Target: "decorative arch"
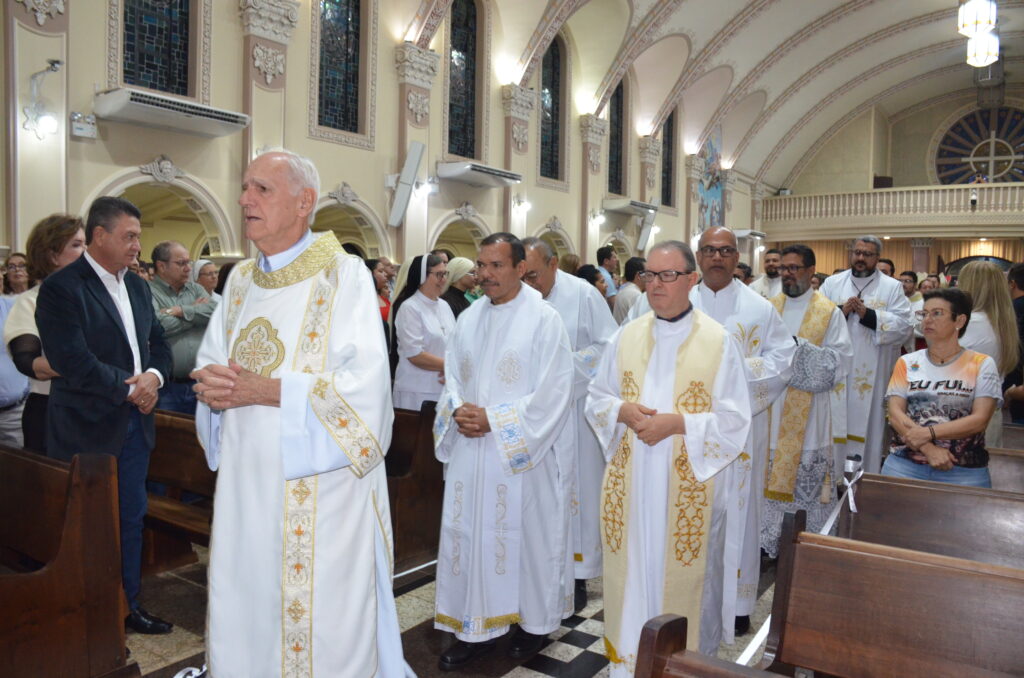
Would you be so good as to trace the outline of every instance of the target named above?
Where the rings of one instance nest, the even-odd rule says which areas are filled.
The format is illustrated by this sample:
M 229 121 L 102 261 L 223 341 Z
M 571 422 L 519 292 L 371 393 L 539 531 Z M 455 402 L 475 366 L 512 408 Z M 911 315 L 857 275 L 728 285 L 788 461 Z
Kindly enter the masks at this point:
M 601 240 L 601 246 L 610 245 L 615 249 L 616 254 L 623 263 L 637 252 L 637 242 L 629 235 L 622 230 L 618 230 L 607 234 Z
M 929 182 L 933 185 L 938 185 L 942 183 L 939 179 L 934 159 L 937 155 L 939 146 L 949 129 L 959 120 L 979 108 L 976 98 L 960 106 L 943 119 L 935 129 L 930 139 L 928 149 L 925 156 L 925 160 Z M 1024 109 L 1024 101 L 1018 97 L 1012 98 L 1007 97 L 1004 106 L 1020 109 Z
M 350 217 L 354 227 L 358 229 L 360 238 L 352 237 L 346 240 L 338 231 L 332 228 L 342 244 L 353 242 L 364 249 L 374 258 L 385 256 L 392 259 L 393 251 L 391 240 L 383 222 L 371 206 L 359 198 L 347 183 L 343 182 L 337 189 L 319 197 L 315 214 L 314 228 L 320 223 L 331 224 L 326 219 L 322 221 L 319 217 L 323 214 L 329 218 L 331 211 L 337 210 L 346 216 Z
M 548 222 L 537 227 L 531 236 L 543 239 L 556 250 L 556 254 L 560 257 L 566 254 L 578 254 L 577 250 L 571 234 L 566 230 L 561 222 L 557 217 L 553 216 Z
M 117 171 L 95 188 L 85 199 L 78 213 L 85 215 L 93 201 L 102 196 L 120 196 L 130 187 L 142 184 L 151 184 L 163 187 L 177 194 L 188 202 L 191 208 L 202 225 L 210 247 L 211 256 L 225 258 L 241 258 L 246 256 L 241 247 L 239 234 L 232 229 L 227 215 L 211 190 L 199 180 L 186 175 L 179 175 L 177 170 L 174 177 L 156 178 L 150 174 L 144 173 L 139 167 Z
M 470 203 L 463 203 L 463 205 L 440 219 L 430 231 L 427 243 L 427 251 L 435 248 L 438 240 L 448 226 L 461 222 L 465 225 L 470 236 L 476 245 L 489 235 L 494 232 Z

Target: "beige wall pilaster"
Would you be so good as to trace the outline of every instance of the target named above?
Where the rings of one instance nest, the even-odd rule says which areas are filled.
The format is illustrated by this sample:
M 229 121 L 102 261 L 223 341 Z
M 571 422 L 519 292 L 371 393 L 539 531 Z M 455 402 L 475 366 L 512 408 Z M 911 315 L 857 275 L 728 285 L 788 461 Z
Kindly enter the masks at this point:
M 600 244 L 600 225 L 590 215 L 601 211 L 603 198 L 605 194 L 605 175 L 602 171 L 602 159 L 605 153 L 604 146 L 608 134 L 609 122 L 590 113 L 580 116 L 580 129 L 582 140 L 582 152 L 583 168 L 581 180 L 581 211 L 579 241 L 579 255 L 582 262 L 593 261 L 597 248 Z

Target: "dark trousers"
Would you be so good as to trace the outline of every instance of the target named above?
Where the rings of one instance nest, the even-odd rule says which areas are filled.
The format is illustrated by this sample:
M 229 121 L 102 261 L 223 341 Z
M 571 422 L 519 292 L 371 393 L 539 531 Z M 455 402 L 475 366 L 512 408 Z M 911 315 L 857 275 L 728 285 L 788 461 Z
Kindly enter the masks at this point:
M 138 596 L 141 584 L 141 565 L 143 521 L 147 507 L 147 494 L 145 485 L 151 451 L 146 443 L 142 427 L 142 419 L 138 410 L 133 407 L 131 411 L 125 441 L 117 457 L 118 488 L 123 587 L 131 610 L 138 608 Z
M 44 455 L 46 454 L 46 431 L 48 396 L 37 393 L 29 393 L 22 416 L 22 424 L 25 448 Z
M 159 391 L 157 409 L 176 412 L 195 416 L 197 405 L 197 397 L 192 388 L 195 384 L 195 380 L 179 381 L 168 380 Z

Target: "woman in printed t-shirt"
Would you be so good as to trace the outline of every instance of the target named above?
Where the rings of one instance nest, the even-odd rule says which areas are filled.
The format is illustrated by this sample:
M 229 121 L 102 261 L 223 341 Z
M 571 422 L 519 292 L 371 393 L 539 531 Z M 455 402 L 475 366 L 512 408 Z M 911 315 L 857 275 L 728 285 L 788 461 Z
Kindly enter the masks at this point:
M 918 311 L 928 348 L 899 357 L 887 390 L 889 418 L 894 431 L 889 454 L 882 468 L 882 474 L 901 477 L 991 488 L 984 432 L 992 413 L 1001 403 L 1001 380 L 993 357 L 960 347 L 958 339 L 962 337 L 971 315 L 972 303 L 971 296 L 955 287 L 926 292 L 923 310 Z

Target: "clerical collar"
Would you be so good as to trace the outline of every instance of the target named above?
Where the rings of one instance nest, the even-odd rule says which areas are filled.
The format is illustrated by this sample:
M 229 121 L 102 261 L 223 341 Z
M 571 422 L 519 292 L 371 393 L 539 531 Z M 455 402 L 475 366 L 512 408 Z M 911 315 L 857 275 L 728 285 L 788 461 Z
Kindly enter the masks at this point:
M 267 256 L 261 253 L 257 258 L 257 263 L 261 271 L 268 273 L 276 271 L 291 263 L 306 250 L 315 238 L 311 230 L 307 229 L 301 238 L 293 245 L 286 250 L 273 255 Z
M 655 316 L 660 320 L 671 323 L 675 323 L 683 319 L 693 308 L 692 303 L 688 308 L 679 314 L 671 318 L 664 318 L 660 316 Z

